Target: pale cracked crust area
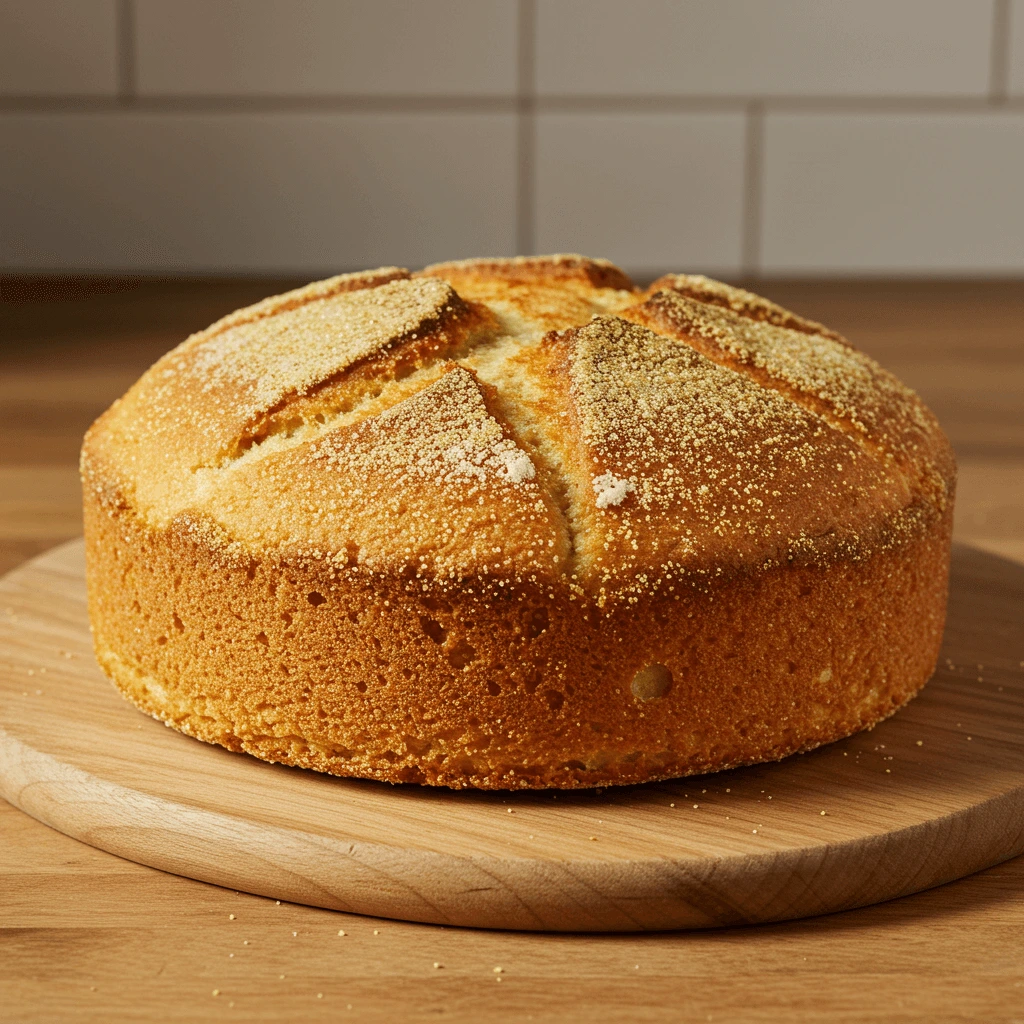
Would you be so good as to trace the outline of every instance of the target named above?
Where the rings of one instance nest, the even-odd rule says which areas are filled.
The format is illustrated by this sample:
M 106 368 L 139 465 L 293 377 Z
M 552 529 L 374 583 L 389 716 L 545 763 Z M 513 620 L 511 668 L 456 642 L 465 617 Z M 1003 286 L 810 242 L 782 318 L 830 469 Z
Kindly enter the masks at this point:
M 99 663 L 129 700 L 186 733 L 270 760 L 346 775 L 462 788 L 572 787 L 641 782 L 779 758 L 873 725 L 915 694 L 932 672 L 943 627 L 955 469 L 947 441 L 918 397 L 838 336 L 759 297 L 696 276 L 674 275 L 642 293 L 615 266 L 576 255 L 442 263 L 413 275 L 397 267 L 328 279 L 230 315 L 169 353 L 89 430 L 82 455 L 91 620 Z

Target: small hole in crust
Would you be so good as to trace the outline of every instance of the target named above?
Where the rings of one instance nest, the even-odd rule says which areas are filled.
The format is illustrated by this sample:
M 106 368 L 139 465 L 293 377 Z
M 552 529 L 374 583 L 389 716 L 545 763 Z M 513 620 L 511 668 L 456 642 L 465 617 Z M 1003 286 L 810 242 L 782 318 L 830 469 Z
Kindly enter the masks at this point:
M 176 612 L 172 614 L 173 622 L 175 629 L 179 632 L 184 632 L 185 627 L 182 621 Z
M 499 684 L 493 681 L 487 681 L 486 686 L 487 691 L 492 696 L 498 696 L 501 692 L 501 688 Z
M 430 750 L 432 746 L 432 740 L 407 734 L 402 736 L 408 752 L 417 757 L 421 757 L 427 754 Z
M 421 627 L 426 635 L 436 644 L 442 644 L 447 636 L 447 632 L 441 624 L 429 616 L 420 616 Z
M 474 647 L 464 640 L 461 640 L 452 650 L 448 652 L 447 658 L 452 667 L 459 670 L 463 669 L 476 659 L 477 655 Z
M 311 592 L 307 594 L 307 600 L 309 604 L 315 607 L 320 605 L 326 602 L 326 598 L 318 592 Z
M 664 697 L 672 688 L 672 675 L 669 669 L 663 665 L 657 664 L 651 664 L 640 670 L 634 677 L 631 684 L 631 690 L 634 696 L 645 701 Z
M 358 681 L 355 685 L 358 692 L 363 693 L 367 692 L 367 684 L 362 681 Z
M 527 635 L 530 640 L 535 639 L 548 629 L 549 625 L 549 615 L 547 609 L 542 606 L 535 609 L 530 616 L 527 625 Z
M 564 695 L 559 691 L 551 689 L 547 689 L 543 691 L 543 695 L 548 704 L 549 708 L 552 712 L 557 712 L 562 708 L 564 701 Z

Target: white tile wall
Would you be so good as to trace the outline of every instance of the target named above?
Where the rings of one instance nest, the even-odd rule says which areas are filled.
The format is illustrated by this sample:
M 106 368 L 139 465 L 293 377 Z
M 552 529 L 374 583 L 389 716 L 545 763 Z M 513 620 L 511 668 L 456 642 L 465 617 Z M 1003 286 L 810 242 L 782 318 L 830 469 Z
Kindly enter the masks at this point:
M 1009 90 L 1011 94 L 1020 97 L 1024 97 L 1024 0 L 1011 0 L 1009 16 L 1010 23 L 1009 28 L 1010 37 L 1009 54 Z
M 981 96 L 988 90 L 993 5 L 977 0 L 754 0 L 629 0 L 538 0 L 536 75 L 540 95 L 632 95 L 744 96 L 752 94 L 808 96 Z
M 1024 274 L 1024 156 L 1024 0 L 565 0 L 0 0 L 0 270 L 325 272 L 385 262 L 416 264 L 465 254 L 576 249 L 608 256 L 641 277 L 675 267 L 733 274 Z
M 112 95 L 116 90 L 116 0 L 0 0 L 0 95 Z
M 135 0 L 139 94 L 190 95 L 292 95 L 301 94 L 410 95 L 512 95 L 516 88 L 516 3 L 503 0 L 245 0 Z
M 702 267 L 724 273 L 737 273 L 742 261 L 744 117 L 738 114 L 582 114 L 576 115 L 542 114 L 537 118 L 536 163 L 535 245 L 538 251 L 577 251 L 610 257 L 640 273 L 656 273 L 663 267 Z
M 973 272 L 1002 274 L 1024 270 L 1024 112 L 979 114 L 845 115 L 770 115 L 765 128 L 764 183 L 763 269 L 769 273 Z
M 509 115 L 358 115 L 336 114 L 260 115 L 106 114 L 8 117 L 2 129 L 9 144 L 0 149 L 0 173 L 9 199 L 2 258 L 9 269 L 60 267 L 78 270 L 159 269 L 211 271 L 253 270 L 319 273 L 389 263 L 416 266 L 469 253 L 510 254 L 514 251 L 514 120 Z

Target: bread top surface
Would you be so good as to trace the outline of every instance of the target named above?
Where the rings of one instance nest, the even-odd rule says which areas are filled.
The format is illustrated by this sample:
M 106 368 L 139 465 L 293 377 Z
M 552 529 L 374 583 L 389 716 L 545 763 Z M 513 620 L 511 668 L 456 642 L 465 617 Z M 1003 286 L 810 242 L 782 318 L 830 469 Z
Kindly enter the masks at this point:
M 577 255 L 442 263 L 413 275 L 396 267 L 331 278 L 233 313 L 168 353 L 92 426 L 83 446 L 83 478 L 90 493 L 103 503 L 132 507 L 151 527 L 199 530 L 210 544 L 247 557 L 329 562 L 340 571 L 409 574 L 443 588 L 471 578 L 498 588 L 528 579 L 604 599 L 653 591 L 680 576 L 702 579 L 790 560 L 847 557 L 893 541 L 940 514 L 953 494 L 955 468 L 946 438 L 917 396 L 838 335 L 747 292 L 697 276 L 671 275 L 640 292 L 616 266 Z

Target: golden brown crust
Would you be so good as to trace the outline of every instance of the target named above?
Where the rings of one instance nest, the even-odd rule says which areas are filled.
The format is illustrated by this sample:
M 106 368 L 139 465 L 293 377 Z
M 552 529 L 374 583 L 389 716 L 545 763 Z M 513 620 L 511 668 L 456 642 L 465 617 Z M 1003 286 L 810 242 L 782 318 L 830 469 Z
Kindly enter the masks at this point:
M 442 280 L 387 279 L 386 272 L 346 277 L 359 279 L 360 288 L 306 288 L 283 297 L 282 311 L 267 314 L 277 300 L 263 302 L 264 315 L 223 318 L 220 328 L 197 333 L 160 360 L 86 435 L 84 453 L 91 456 L 96 438 L 102 437 L 99 454 L 121 470 L 119 484 L 148 515 L 167 522 L 176 512 L 200 502 L 208 475 L 272 436 L 296 431 L 350 413 L 361 401 L 375 399 L 382 390 L 460 348 L 471 336 L 492 334 L 497 325 L 487 308 L 466 303 Z
M 733 573 L 743 567 L 765 567 L 799 558 L 830 561 L 879 543 L 879 531 L 907 506 L 909 496 L 894 484 L 882 466 L 847 436 L 778 393 L 701 355 L 688 345 L 617 318 L 599 318 L 550 340 L 564 354 L 553 366 L 554 392 L 567 396 L 562 462 L 567 476 L 579 482 L 574 492 L 578 576 L 603 594 L 643 586 L 650 575 Z
M 740 288 L 701 275 L 667 274 L 654 281 L 647 290 L 646 294 L 648 298 L 662 291 L 672 291 L 709 305 L 721 306 L 747 318 L 811 334 L 817 334 L 845 344 L 849 344 L 842 335 L 819 323 L 800 316 L 765 298 Z
M 507 330 L 524 336 L 568 328 L 585 322 L 593 315 L 614 312 L 636 301 L 638 294 L 631 280 L 618 268 L 604 260 L 594 260 L 575 255 L 467 260 L 429 266 L 417 275 L 443 278 L 465 298 L 487 304 L 502 318 Z
M 911 697 L 930 674 L 941 636 L 955 473 L 947 442 L 918 398 L 847 343 L 750 312 L 688 296 L 675 287 L 642 296 L 616 267 L 579 256 L 442 264 L 413 276 L 393 268 L 322 282 L 233 314 L 168 354 L 91 428 L 82 450 L 91 613 L 100 663 L 130 700 L 186 732 L 272 760 L 348 775 L 455 786 L 582 786 L 643 781 L 780 757 L 868 726 Z
M 377 287 L 395 280 L 408 279 L 411 275 L 405 268 L 383 267 L 373 270 L 337 275 L 275 296 L 271 296 L 252 305 L 235 311 L 223 317 L 196 336 L 205 339 L 221 333 L 225 330 L 292 310 L 319 300 L 325 299 L 344 293 Z
M 472 259 L 429 265 L 420 274 L 434 276 L 453 282 L 469 278 L 486 279 L 498 279 L 528 285 L 566 284 L 573 283 L 596 289 L 634 290 L 633 283 L 627 274 L 608 260 L 591 258 L 575 254 L 484 259 Z
M 622 312 L 623 316 L 681 340 L 722 365 L 747 374 L 763 387 L 775 390 L 802 407 L 817 414 L 880 457 L 896 472 L 905 475 L 912 491 L 926 489 L 941 509 L 955 481 L 955 466 L 949 445 L 934 417 L 917 395 L 866 355 L 833 338 L 751 319 L 726 308 L 712 306 L 674 292 L 660 291 L 639 306 Z

